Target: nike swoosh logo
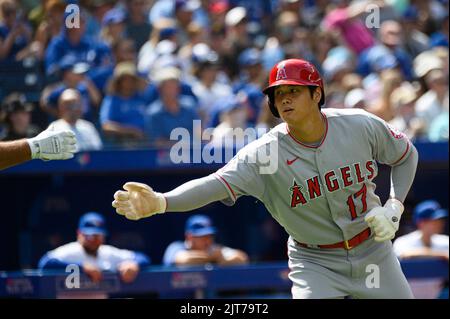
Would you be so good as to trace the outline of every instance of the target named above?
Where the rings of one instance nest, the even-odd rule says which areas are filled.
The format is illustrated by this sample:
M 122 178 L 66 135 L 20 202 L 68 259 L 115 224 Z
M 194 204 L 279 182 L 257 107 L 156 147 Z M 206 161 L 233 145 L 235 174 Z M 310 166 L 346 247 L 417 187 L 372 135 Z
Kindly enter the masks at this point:
M 299 159 L 299 157 L 297 157 L 292 160 L 286 160 L 286 162 L 288 166 L 292 165 L 295 161 Z

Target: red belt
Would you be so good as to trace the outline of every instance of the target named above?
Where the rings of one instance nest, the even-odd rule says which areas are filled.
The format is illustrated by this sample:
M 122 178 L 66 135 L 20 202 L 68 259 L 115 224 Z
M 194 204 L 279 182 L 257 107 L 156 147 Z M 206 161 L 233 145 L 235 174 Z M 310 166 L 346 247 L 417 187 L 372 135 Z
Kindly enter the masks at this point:
M 330 248 L 328 249 L 337 248 L 343 248 L 347 250 L 349 250 L 357 246 L 369 238 L 371 233 L 371 228 L 367 228 L 349 240 L 347 240 L 332 244 L 318 245 L 312 245 L 298 242 L 294 240 L 299 246 L 306 248 L 323 248 L 325 249 Z

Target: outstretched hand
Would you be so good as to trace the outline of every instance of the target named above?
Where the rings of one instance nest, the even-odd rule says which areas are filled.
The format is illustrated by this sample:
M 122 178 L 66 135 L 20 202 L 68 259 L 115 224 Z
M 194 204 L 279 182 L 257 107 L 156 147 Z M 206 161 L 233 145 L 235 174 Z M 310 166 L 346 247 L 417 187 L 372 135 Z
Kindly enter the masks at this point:
M 118 190 L 114 195 L 114 200 L 112 204 L 118 214 L 123 215 L 128 219 L 133 220 L 137 220 L 157 214 L 166 212 L 166 201 L 164 197 L 161 193 L 154 192 L 152 188 L 146 184 L 135 182 L 129 182 L 123 185 L 124 190 Z

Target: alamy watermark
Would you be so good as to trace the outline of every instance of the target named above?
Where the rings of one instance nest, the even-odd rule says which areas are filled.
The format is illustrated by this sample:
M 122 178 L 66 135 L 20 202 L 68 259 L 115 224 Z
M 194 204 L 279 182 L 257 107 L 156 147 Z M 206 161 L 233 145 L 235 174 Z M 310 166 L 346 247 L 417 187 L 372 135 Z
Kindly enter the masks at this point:
M 80 287 L 80 269 L 79 265 L 75 264 L 69 264 L 66 268 L 64 272 L 69 273 L 66 278 L 65 280 L 65 284 L 66 288 L 71 289 L 79 289 Z
M 234 156 L 234 151 L 240 149 L 246 145 L 256 140 L 268 131 L 264 128 L 229 128 L 222 130 L 222 138 L 215 138 L 214 133 L 214 128 L 206 128 L 199 136 L 190 132 L 201 132 L 201 120 L 194 120 L 192 130 L 183 127 L 179 127 L 172 130 L 170 136 L 170 141 L 176 141 L 170 149 L 170 159 L 172 163 L 177 164 L 203 163 L 208 164 L 214 163 L 219 164 L 228 163 Z M 278 142 L 274 138 L 273 141 L 257 145 L 245 154 L 238 155 L 235 160 L 241 163 L 257 164 L 260 174 L 272 174 L 276 172 L 278 168 Z
M 369 3 L 365 8 L 365 13 L 366 11 L 367 15 L 365 18 L 365 26 L 369 29 L 376 29 L 380 28 L 380 8 L 377 4 Z
M 66 28 L 71 29 L 76 28 L 80 28 L 80 9 L 78 5 L 74 4 L 70 4 L 66 6 L 65 11 L 65 24 Z
M 368 264 L 366 267 L 366 273 L 369 273 L 366 277 L 365 284 L 368 289 L 380 288 L 380 270 L 378 265 L 374 264 Z

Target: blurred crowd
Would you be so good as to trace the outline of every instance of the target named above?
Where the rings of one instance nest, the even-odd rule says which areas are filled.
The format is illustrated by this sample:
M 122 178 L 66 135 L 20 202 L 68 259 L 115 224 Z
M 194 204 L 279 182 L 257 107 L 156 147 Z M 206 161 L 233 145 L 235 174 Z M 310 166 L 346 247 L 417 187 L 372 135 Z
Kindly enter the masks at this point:
M 379 116 L 408 135 L 413 140 L 446 141 L 449 135 L 449 107 L 448 0 L 270 0 L 0 0 L 0 74 L 12 65 L 38 63 L 42 77 L 42 92 L 35 101 L 24 91 L 0 88 L 2 100 L 0 139 L 8 140 L 32 136 L 49 125 L 73 129 L 80 142 L 80 151 L 114 147 L 124 148 L 166 146 L 174 142 L 170 137 L 172 130 L 178 127 L 186 128 L 192 136 L 200 136 L 204 128 L 212 128 L 212 135 L 203 142 L 220 141 L 229 138 L 230 128 L 271 128 L 279 122 L 270 113 L 261 90 L 266 86 L 269 69 L 280 60 L 288 58 L 303 58 L 315 64 L 324 78 L 327 101 L 325 107 L 342 108 L 362 108 Z M 193 126 L 193 120 L 201 120 L 201 127 Z M 11 81 L 2 75 L 4 81 Z

